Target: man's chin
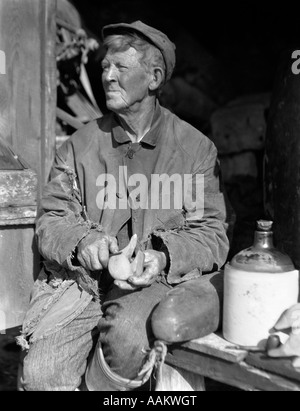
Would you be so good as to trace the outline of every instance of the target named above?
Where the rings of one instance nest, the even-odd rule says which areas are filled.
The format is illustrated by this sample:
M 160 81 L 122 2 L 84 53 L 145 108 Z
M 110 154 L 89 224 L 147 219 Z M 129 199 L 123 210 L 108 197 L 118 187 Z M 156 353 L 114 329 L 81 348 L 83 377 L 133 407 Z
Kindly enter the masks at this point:
M 107 102 L 106 100 L 106 103 L 107 109 L 113 112 L 118 113 L 123 111 L 125 107 L 120 104 L 118 104 L 114 102 L 112 102 L 108 100 Z

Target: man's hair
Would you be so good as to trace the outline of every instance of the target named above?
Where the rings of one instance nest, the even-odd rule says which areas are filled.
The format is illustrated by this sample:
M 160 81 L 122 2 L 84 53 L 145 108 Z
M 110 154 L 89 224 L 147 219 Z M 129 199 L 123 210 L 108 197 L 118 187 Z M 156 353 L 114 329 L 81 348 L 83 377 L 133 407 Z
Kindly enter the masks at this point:
M 141 55 L 140 62 L 146 69 L 148 71 L 153 67 L 160 67 L 163 71 L 163 79 L 161 85 L 162 87 L 165 81 L 166 68 L 163 56 L 160 50 L 156 46 L 151 44 L 148 40 L 141 35 L 134 32 L 129 32 L 124 30 L 119 30 L 118 33 L 108 35 L 104 40 L 104 47 L 108 50 L 115 52 L 124 51 L 128 50 L 131 47 L 135 48 Z

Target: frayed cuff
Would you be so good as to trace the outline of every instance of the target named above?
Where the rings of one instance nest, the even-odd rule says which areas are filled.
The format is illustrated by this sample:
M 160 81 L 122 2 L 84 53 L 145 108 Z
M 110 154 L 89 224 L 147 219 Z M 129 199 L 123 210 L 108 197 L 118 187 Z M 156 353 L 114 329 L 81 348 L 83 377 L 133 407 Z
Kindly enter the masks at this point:
M 20 334 L 22 335 L 17 336 L 15 339 L 17 345 L 21 347 L 22 351 L 29 350 L 29 343 L 26 338 L 24 334 Z

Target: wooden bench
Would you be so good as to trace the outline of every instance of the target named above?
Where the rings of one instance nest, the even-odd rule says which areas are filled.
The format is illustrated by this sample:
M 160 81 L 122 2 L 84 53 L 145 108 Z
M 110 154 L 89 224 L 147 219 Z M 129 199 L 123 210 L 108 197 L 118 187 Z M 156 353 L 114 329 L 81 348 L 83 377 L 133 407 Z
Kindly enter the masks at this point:
M 251 391 L 300 391 L 300 370 L 295 370 L 292 365 L 290 359 L 271 359 L 262 354 L 256 353 L 249 353 L 243 350 L 236 350 L 234 345 L 224 340 L 220 334 L 211 334 L 211 335 L 176 346 L 169 347 L 165 363 L 168 370 L 172 369 L 177 371 L 187 382 L 187 387 L 190 386 L 191 390 L 200 391 L 205 390 L 204 381 L 204 377 L 244 390 Z M 164 386 L 157 391 L 171 389 L 174 390 L 181 390 L 176 385 L 166 382 L 166 378 L 171 378 L 167 371 Z

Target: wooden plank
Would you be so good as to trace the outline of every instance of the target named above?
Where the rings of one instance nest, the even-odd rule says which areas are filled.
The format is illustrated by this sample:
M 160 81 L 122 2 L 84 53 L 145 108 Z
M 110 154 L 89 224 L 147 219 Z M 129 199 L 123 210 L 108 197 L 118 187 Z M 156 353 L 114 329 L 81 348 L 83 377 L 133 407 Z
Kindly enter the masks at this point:
M 57 78 L 56 55 L 56 20 L 57 0 L 45 0 L 39 2 L 40 6 L 41 32 L 41 119 L 41 139 L 42 143 L 41 150 L 41 187 L 47 182 L 55 154 L 56 146 L 56 115 L 57 93 Z
M 4 51 L 6 56 L 6 74 L 0 76 L 0 136 L 12 147 L 15 152 L 20 154 L 37 173 L 40 178 L 40 186 L 43 186 L 55 152 L 55 119 L 56 97 L 56 74 L 55 45 L 56 35 L 55 12 L 56 0 L 0 0 L 0 49 Z
M 166 356 L 166 363 L 186 370 L 238 388 L 249 391 L 300 391 L 300 384 L 279 376 L 259 370 L 243 362 L 239 363 L 233 363 L 201 353 L 197 353 L 184 349 L 175 349 Z
M 11 227 L 0 227 L 0 277 L 1 281 L 0 290 L 0 330 L 16 327 L 21 325 L 25 314 L 28 309 L 29 300 L 34 281 L 38 275 L 39 267 L 39 258 L 37 249 L 34 240 L 34 226 L 28 226 L 22 227 L 15 226 Z
M 83 123 L 75 117 L 72 116 L 63 110 L 57 107 L 56 111 L 57 115 L 58 118 L 70 125 L 76 129 L 79 129 L 83 127 L 84 125 L 84 123 Z
M 268 357 L 261 353 L 250 353 L 245 361 L 249 364 L 263 370 L 269 371 L 275 374 L 281 375 L 300 382 L 300 369 L 295 369 L 292 364 L 292 360 L 289 358 L 276 358 L 276 359 Z
M 39 160 L 40 156 L 40 109 L 41 105 L 40 86 L 41 79 L 40 58 L 40 32 L 39 11 L 38 2 L 31 0 L 2 0 L 0 3 L 0 49 L 4 50 L 6 54 L 7 70 L 6 75 L 1 77 L 3 87 L 5 92 L 6 98 L 1 107 L 2 114 L 7 121 L 3 136 L 16 152 L 20 152 L 33 168 L 40 172 Z
M 230 343 L 223 338 L 217 334 L 211 334 L 205 337 L 193 340 L 189 342 L 182 344 L 182 348 L 187 348 L 196 352 L 200 352 L 206 354 L 232 362 L 239 362 L 245 359 L 248 355 L 248 351 L 242 350 L 238 350 L 234 349 L 235 345 Z
M 18 159 L 18 156 L 13 153 L 4 143 L 0 138 L 0 170 L 21 170 L 24 168 Z
M 23 225 L 34 224 L 36 219 L 37 211 L 37 206 L 27 206 L 25 207 L 16 207 L 0 208 L 0 226 L 15 225 Z
M 38 181 L 36 173 L 32 170 L 11 170 L 9 171 L 0 171 L 0 208 L 14 207 L 19 206 L 32 206 L 37 204 L 37 189 Z

